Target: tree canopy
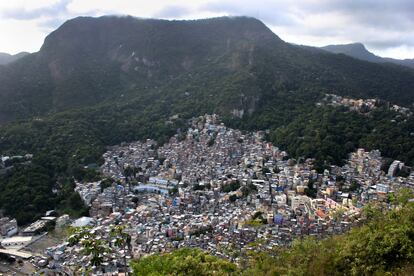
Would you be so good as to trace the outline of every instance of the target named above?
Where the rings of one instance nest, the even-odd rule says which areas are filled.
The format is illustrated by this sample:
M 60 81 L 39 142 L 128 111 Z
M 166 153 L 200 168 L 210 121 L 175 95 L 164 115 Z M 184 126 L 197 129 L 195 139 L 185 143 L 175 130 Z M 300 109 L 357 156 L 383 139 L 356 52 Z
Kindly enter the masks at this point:
M 146 275 L 153 276 L 172 275 L 193 276 L 216 275 L 231 275 L 239 272 L 238 267 L 230 262 L 208 254 L 199 249 L 184 248 L 184 249 L 177 250 L 171 253 L 151 255 L 131 263 L 134 275 Z

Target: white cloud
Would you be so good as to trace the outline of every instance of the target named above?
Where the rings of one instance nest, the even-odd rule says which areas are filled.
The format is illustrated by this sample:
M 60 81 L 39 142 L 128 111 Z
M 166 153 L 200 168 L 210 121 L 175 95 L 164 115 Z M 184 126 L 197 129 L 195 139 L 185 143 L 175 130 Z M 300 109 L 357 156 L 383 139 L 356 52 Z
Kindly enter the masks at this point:
M 13 0 L 9 1 L 5 0 L 1 0 L 3 1 L 0 1 L 0 11 L 4 11 L 18 9 L 23 9 L 30 10 L 42 8 L 58 3 L 61 0 Z
M 399 59 L 404 59 L 408 57 L 413 57 L 414 49 L 414 47 L 406 45 L 400 45 L 402 46 L 387 48 L 383 50 L 379 50 L 378 49 L 377 54 L 384 57 L 391 57 Z
M 117 14 L 133 15 L 143 17 L 151 17 L 159 11 L 164 8 L 171 5 L 184 7 L 191 12 L 196 12 L 198 7 L 204 3 L 209 1 L 199 1 L 177 0 L 173 1 L 167 0 L 147 1 L 139 0 L 119 0 L 115 1 L 107 0 L 92 0 L 88 1 L 82 0 L 73 0 L 68 6 L 68 10 L 73 13 L 78 13 Z
M 45 35 L 44 31 L 38 27 L 42 20 L 36 20 L 24 21 L 12 19 L 0 19 L 0 29 L 1 45 L 0 52 L 4 52 L 14 54 L 23 51 L 35 51 L 39 50 L 43 42 Z

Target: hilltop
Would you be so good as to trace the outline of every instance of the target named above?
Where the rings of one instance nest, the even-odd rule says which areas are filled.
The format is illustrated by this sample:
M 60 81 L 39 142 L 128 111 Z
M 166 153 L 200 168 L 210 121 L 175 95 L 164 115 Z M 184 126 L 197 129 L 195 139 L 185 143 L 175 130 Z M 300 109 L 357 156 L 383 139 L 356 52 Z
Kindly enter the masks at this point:
M 386 58 L 378 56 L 368 51 L 365 46 L 361 43 L 350 43 L 352 44 L 334 45 L 330 45 L 321 47 L 321 49 L 337 54 L 344 54 L 348 56 L 367 61 L 377 63 L 390 63 L 407 66 L 407 67 L 414 68 L 414 59 L 400 59 Z

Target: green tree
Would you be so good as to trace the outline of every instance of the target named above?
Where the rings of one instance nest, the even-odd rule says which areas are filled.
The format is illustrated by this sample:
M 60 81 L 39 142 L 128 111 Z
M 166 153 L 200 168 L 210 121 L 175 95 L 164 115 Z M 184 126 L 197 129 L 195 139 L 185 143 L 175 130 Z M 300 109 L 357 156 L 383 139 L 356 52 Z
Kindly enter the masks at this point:
M 124 269 L 127 274 L 128 272 L 126 259 L 127 249 L 129 253 L 131 249 L 131 236 L 124 231 L 125 227 L 117 225 L 110 228 L 109 236 L 112 240 L 103 239 L 102 237 L 98 237 L 96 232 L 90 227 L 70 228 L 70 235 L 67 240 L 70 246 L 75 246 L 77 245 L 81 247 L 81 253 L 89 258 L 90 266 L 84 267 L 81 269 L 85 271 L 89 269 L 93 266 L 99 269 L 104 261 L 104 253 L 118 252 L 119 249 L 123 250 Z
M 138 260 L 131 261 L 132 270 L 133 268 L 134 275 L 146 275 L 150 276 L 173 275 L 191 276 L 218 275 L 238 275 L 240 272 L 236 265 L 224 260 L 206 253 L 199 249 L 191 249 L 186 248 L 177 250 L 171 253 L 151 255 Z
M 126 259 L 127 252 L 129 252 L 130 253 L 132 249 L 131 244 L 131 236 L 127 233 L 125 231 L 125 226 L 118 225 L 113 227 L 112 227 L 110 231 L 110 235 L 113 239 L 111 242 L 114 246 L 119 248 L 123 250 L 124 270 L 127 275 L 128 275 L 128 265 Z

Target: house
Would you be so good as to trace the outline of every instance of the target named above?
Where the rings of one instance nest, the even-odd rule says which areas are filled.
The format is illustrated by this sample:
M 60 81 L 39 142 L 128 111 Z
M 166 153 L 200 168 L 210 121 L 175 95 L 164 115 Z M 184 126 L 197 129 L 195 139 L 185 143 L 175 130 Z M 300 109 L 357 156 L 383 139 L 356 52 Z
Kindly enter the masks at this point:
M 71 225 L 73 227 L 80 227 L 91 226 L 95 224 L 95 219 L 94 219 L 90 217 L 82 217 L 74 221 Z
M 377 193 L 385 193 L 385 194 L 389 192 L 390 191 L 390 187 L 388 185 L 382 184 L 378 184 L 377 183 L 376 188 Z
M 1 246 L 5 248 L 21 248 L 26 246 L 32 241 L 32 237 L 30 236 L 17 236 L 15 237 L 7 238 L 2 240 L 1 242 Z
M 11 220 L 7 217 L 5 217 L 0 219 L 0 235 L 10 237 L 18 233 L 18 227 L 16 219 L 11 219 Z

